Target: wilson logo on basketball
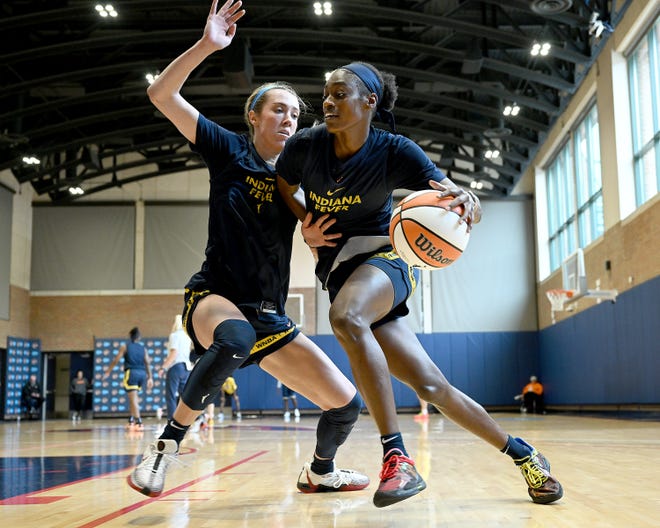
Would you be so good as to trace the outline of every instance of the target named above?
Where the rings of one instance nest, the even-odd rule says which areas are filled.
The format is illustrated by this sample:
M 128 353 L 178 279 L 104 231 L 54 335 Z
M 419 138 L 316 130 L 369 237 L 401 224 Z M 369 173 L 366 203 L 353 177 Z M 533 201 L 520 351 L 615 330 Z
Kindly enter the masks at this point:
M 446 265 L 453 263 L 455 259 L 443 257 L 443 250 L 435 247 L 429 239 L 425 237 L 423 233 L 419 233 L 417 238 L 415 241 L 415 246 L 419 248 L 423 252 L 431 259 L 435 261 L 439 264 Z

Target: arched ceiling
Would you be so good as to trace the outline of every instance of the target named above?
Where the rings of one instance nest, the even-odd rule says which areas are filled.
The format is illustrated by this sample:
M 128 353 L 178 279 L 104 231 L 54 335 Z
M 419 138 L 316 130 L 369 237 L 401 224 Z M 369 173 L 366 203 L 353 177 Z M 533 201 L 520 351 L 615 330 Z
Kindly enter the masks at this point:
M 319 117 L 324 73 L 352 60 L 364 60 L 397 75 L 400 93 L 395 112 L 398 131 L 418 142 L 438 165 L 461 185 L 480 184 L 479 193 L 492 198 L 508 198 L 556 119 L 571 98 L 631 0 L 356 0 L 332 1 L 333 15 L 316 17 L 311 0 L 245 0 L 246 15 L 240 22 L 237 37 L 230 48 L 212 56 L 192 74 L 182 92 L 201 112 L 232 130 L 245 131 L 242 116 L 243 101 L 251 88 L 263 82 L 277 79 L 292 81 L 314 108 L 304 125 Z M 196 0 L 129 0 L 112 3 L 119 16 L 99 18 L 93 2 L 80 0 L 25 0 L 5 2 L 0 5 L 0 32 L 3 37 L 0 59 L 0 171 L 9 168 L 20 183 L 30 181 L 37 193 L 59 203 L 75 200 L 68 187 L 81 186 L 88 195 L 138 180 L 202 167 L 201 162 L 169 122 L 157 113 L 146 97 L 145 73 L 156 73 L 200 37 L 211 2 Z M 531 56 L 530 49 L 535 42 L 551 42 L 549 56 Z M 519 115 L 504 117 L 503 109 L 514 102 L 520 107 Z M 24 165 L 25 154 L 36 156 L 41 164 Z M 500 158 L 487 159 L 486 150 L 499 150 Z

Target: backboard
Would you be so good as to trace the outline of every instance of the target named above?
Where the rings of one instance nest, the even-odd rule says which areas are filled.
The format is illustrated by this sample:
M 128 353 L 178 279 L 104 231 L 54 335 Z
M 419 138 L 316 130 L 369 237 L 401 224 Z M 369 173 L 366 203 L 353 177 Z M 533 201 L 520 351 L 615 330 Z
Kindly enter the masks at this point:
M 583 250 L 579 248 L 567 258 L 561 265 L 563 282 L 562 289 L 572 291 L 576 294 L 585 293 L 587 290 L 587 281 L 584 260 Z

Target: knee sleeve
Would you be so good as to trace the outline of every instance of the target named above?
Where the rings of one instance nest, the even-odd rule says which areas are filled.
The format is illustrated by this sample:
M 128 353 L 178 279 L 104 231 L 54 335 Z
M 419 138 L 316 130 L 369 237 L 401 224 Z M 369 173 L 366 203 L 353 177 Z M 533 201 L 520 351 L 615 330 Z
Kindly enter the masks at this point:
M 317 437 L 316 454 L 319 458 L 330 459 L 334 457 L 339 446 L 343 444 L 350 433 L 359 416 L 362 405 L 362 400 L 357 392 L 353 399 L 344 407 L 332 409 L 323 412 L 319 421 L 317 428 Z
M 203 353 L 191 372 L 181 397 L 185 404 L 194 410 L 202 410 L 215 399 L 227 377 L 231 375 L 240 365 L 248 359 L 250 352 L 256 341 L 256 334 L 251 325 L 245 321 L 239 320 L 225 320 L 214 329 L 214 341 L 207 351 Z

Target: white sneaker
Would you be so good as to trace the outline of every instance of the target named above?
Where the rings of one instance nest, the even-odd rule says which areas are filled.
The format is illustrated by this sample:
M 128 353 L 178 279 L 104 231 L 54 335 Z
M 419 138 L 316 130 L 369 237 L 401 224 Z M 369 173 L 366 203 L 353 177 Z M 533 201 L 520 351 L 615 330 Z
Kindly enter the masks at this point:
M 354 491 L 366 488 L 369 484 L 369 479 L 366 475 L 350 470 L 336 469 L 332 472 L 327 473 L 323 475 L 319 475 L 311 471 L 311 463 L 305 463 L 298 479 L 297 488 L 304 493 L 309 493 L 333 491 Z
M 218 422 L 223 422 L 224 420 L 224 413 L 219 413 L 218 416 Z
M 285 422 L 289 422 L 290 420 L 290 412 L 288 411 L 284 413 L 284 420 Z
M 237 412 L 236 415 L 236 419 L 237 421 L 241 421 L 242 420 L 242 416 L 240 412 Z
M 176 441 L 171 439 L 159 439 L 149 445 L 145 451 L 142 462 L 134 469 L 127 479 L 130 486 L 137 491 L 149 497 L 156 497 L 160 495 L 163 489 L 167 468 L 177 458 L 178 447 Z
M 300 412 L 298 408 L 297 407 L 294 411 L 294 416 L 298 418 L 300 417 Z

